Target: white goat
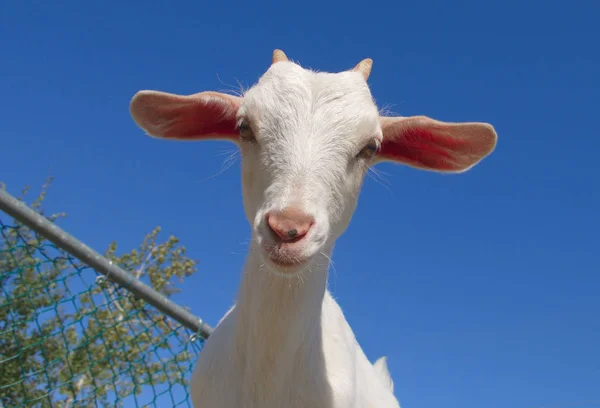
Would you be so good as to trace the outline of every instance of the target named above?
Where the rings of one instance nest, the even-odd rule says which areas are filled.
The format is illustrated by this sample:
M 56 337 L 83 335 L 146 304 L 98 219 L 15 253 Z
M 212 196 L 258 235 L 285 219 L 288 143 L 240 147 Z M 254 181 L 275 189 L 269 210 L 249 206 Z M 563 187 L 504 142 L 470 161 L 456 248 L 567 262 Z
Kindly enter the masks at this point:
M 185 96 L 153 91 L 139 91 L 132 100 L 130 110 L 135 122 L 152 137 L 181 140 L 227 139 L 237 144 L 242 152 L 243 199 L 246 216 L 252 227 L 252 238 L 237 301 L 219 323 L 200 354 L 191 383 L 191 396 L 195 406 L 210 408 L 270 408 L 293 407 L 336 408 L 399 407 L 384 357 L 371 364 L 360 347 L 340 308 L 327 289 L 328 268 L 335 241 L 346 229 L 354 212 L 364 175 L 370 166 L 380 161 L 391 161 L 430 171 L 457 173 L 468 170 L 493 151 L 497 137 L 493 126 L 483 123 L 445 123 L 425 117 L 381 117 L 366 82 L 373 62 L 366 58 L 351 70 L 339 73 L 313 72 L 289 61 L 282 51 L 275 50 L 271 67 L 242 98 L 212 91 Z

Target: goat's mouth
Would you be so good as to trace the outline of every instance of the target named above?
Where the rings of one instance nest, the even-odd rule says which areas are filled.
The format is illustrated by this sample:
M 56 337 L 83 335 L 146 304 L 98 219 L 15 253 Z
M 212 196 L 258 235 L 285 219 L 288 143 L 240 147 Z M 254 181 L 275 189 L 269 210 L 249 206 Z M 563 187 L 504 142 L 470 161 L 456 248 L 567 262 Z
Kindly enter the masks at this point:
M 268 245 L 264 245 L 263 249 L 269 261 L 277 267 L 285 269 L 294 269 L 304 264 L 308 261 L 308 258 L 299 251 L 293 243 L 276 243 Z

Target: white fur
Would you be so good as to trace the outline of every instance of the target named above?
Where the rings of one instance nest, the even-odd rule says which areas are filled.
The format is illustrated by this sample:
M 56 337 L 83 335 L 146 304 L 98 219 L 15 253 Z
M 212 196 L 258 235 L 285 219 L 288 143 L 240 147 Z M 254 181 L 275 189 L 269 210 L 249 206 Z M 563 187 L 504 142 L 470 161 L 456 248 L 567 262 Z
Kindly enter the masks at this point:
M 279 62 L 271 67 L 254 87 L 247 91 L 237 116 L 247 118 L 255 124 L 257 144 L 241 142 L 244 206 L 248 220 L 253 226 L 252 242 L 236 304 L 219 323 L 200 354 L 191 382 L 191 394 L 195 407 L 244 408 L 309 407 L 327 408 L 400 407 L 393 394 L 393 384 L 384 361 L 373 367 L 359 346 L 340 308 L 326 288 L 330 256 L 335 241 L 349 224 L 367 167 L 356 155 L 369 140 L 382 138 L 378 110 L 360 73 L 346 72 L 335 74 L 310 72 L 291 62 Z M 316 219 L 303 251 L 310 260 L 307 265 L 293 273 L 281 271 L 266 260 L 260 247 L 266 237 L 265 212 L 292 205 L 300 207 Z

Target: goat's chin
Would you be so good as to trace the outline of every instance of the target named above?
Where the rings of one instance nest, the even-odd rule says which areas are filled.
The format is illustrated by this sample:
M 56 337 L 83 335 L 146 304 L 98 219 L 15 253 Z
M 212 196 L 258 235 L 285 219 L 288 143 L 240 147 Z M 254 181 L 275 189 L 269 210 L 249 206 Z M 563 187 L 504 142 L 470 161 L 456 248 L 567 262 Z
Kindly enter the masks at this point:
M 300 273 L 310 265 L 313 257 L 304 253 L 300 248 L 293 248 L 293 246 L 279 243 L 261 244 L 262 256 L 265 266 L 275 275 L 288 277 L 292 277 Z
M 271 276 L 278 278 L 291 279 L 303 275 L 303 273 L 307 268 L 307 264 L 303 264 L 290 266 L 283 266 L 275 263 L 270 260 L 266 261 L 265 266 Z

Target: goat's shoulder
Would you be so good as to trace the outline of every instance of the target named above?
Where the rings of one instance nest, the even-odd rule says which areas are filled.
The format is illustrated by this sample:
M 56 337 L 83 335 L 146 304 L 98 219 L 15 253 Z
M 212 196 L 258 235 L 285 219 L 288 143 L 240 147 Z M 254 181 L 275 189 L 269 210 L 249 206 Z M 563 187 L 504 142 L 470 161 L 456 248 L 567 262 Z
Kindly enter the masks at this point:
M 234 369 L 236 365 L 231 359 L 235 358 L 233 339 L 235 312 L 235 306 L 232 306 L 219 322 L 204 345 L 202 350 L 199 354 L 192 376 L 190 386 L 192 401 L 200 401 L 208 406 L 239 406 L 235 400 L 239 396 L 227 389 L 227 378 L 231 382 L 236 383 L 235 376 L 241 374 Z
M 343 400 L 341 405 L 336 401 L 336 406 L 343 406 L 399 408 L 398 402 L 393 395 L 393 391 L 383 379 L 378 369 L 370 362 L 359 344 L 351 327 L 344 315 L 340 306 L 328 291 L 324 297 L 323 312 L 323 347 L 329 380 L 335 400 Z

